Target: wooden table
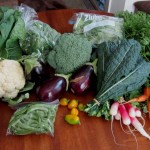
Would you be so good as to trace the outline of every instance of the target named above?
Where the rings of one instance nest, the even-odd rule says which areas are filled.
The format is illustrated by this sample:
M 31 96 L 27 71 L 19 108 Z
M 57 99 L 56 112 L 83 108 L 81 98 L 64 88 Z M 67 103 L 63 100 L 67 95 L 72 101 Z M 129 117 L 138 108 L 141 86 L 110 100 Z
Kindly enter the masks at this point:
M 0 6 L 12 6 L 10 7 L 14 6 L 17 6 L 18 4 L 18 0 L 0 0 Z
M 114 121 L 113 128 L 114 133 L 116 138 L 116 141 L 121 144 L 123 144 L 126 146 L 120 146 L 115 144 L 111 131 L 111 122 L 107 121 L 102 118 L 90 117 L 86 114 L 81 111 L 79 115 L 81 120 L 81 125 L 72 126 L 68 124 L 64 121 L 64 116 L 70 111 L 65 107 L 59 107 L 57 114 L 55 125 L 55 129 L 54 138 L 49 135 L 36 135 L 16 136 L 10 135 L 6 136 L 6 132 L 8 123 L 14 111 L 10 109 L 6 103 L 1 102 L 0 105 L 0 150 L 128 150 L 136 150 L 136 143 L 133 135 L 124 133 L 121 128 L 119 121 Z M 68 20 L 70 19 L 74 12 L 82 11 L 80 10 L 55 10 L 51 11 L 39 13 L 39 19 L 49 24 L 58 31 L 62 33 L 65 32 L 72 32 L 72 26 L 68 24 Z M 149 150 L 150 141 L 145 138 L 138 133 L 134 132 L 136 136 L 138 142 L 139 150 Z M 86 103 L 91 100 L 93 96 L 93 92 L 88 92 L 83 96 L 75 96 L 69 92 L 64 95 L 70 99 L 75 98 L 79 100 L 84 103 Z M 145 127 L 146 131 L 150 133 L 150 122 L 145 115 L 146 123 Z M 92 11 L 96 13 L 105 14 L 101 12 L 98 12 Z M 111 15 L 110 13 L 106 15 Z M 126 129 L 128 128 L 123 127 Z

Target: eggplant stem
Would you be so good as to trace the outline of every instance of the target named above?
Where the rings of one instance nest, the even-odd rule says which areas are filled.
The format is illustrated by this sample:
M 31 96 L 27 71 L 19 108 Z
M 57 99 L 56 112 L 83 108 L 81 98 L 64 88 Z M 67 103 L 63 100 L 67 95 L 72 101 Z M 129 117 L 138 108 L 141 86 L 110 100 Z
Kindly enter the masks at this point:
M 66 80 L 67 86 L 66 87 L 66 91 L 68 91 L 69 83 L 69 78 L 70 78 L 72 74 L 65 75 L 63 74 L 56 74 L 54 75 L 62 77 Z
M 89 62 L 84 65 L 91 65 L 93 67 L 94 71 L 94 72 L 97 76 L 97 65 L 98 59 L 96 58 L 93 62 Z
M 75 82 L 75 83 L 79 81 L 83 78 L 85 77 L 83 76 L 81 76 L 77 78 L 71 80 L 70 82 Z

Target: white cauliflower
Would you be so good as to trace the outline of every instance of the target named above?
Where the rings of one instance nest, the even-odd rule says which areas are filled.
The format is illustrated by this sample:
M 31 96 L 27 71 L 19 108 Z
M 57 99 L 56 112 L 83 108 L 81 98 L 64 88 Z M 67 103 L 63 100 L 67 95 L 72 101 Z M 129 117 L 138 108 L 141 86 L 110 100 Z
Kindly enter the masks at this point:
M 25 78 L 22 66 L 21 67 L 20 63 L 14 60 L 10 60 L 4 59 L 6 60 L 1 60 L 0 63 L 0 98 L 15 98 L 18 94 L 21 88 L 22 89 L 24 87 L 25 83 Z

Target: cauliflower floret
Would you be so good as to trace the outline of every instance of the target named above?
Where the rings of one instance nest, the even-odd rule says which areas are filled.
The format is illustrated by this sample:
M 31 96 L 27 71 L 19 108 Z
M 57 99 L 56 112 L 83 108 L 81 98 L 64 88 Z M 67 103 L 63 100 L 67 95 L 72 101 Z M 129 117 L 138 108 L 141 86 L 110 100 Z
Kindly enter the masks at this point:
M 18 94 L 19 91 L 24 87 L 25 83 L 25 78 L 22 66 L 21 67 L 20 63 L 14 60 L 9 60 L 5 59 L 5 60 L 0 61 L 0 98 L 15 98 Z

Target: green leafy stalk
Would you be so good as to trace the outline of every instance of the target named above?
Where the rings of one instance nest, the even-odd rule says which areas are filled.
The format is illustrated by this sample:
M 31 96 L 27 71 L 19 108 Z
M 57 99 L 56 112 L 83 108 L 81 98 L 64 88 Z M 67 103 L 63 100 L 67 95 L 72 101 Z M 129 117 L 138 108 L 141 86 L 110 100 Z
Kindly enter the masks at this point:
M 141 45 L 142 46 L 142 50 L 141 52 L 142 56 L 147 60 L 145 61 L 150 61 L 150 15 L 143 12 L 138 11 L 137 13 L 131 13 L 126 11 L 124 12 L 118 12 L 116 15 L 116 16 L 124 19 L 124 24 L 125 38 L 130 39 L 128 38 L 133 38 L 138 41 Z
M 99 55 L 98 56 L 98 72 L 97 77 L 98 82 L 97 93 L 95 97 L 96 101 L 92 102 L 91 101 L 92 105 L 87 105 L 86 112 L 91 113 L 90 109 L 97 109 L 97 107 L 102 105 L 107 101 L 112 100 L 110 99 L 116 100 L 121 96 L 131 91 L 133 91 L 140 88 L 146 81 L 150 73 L 150 63 L 146 62 L 140 55 L 140 49 L 141 51 L 140 45 L 137 41 L 130 39 L 132 40 L 122 40 L 119 42 L 113 42 L 103 43 L 103 46 L 100 46 L 98 50 Z M 103 54 L 101 49 L 101 48 L 103 48 Z

